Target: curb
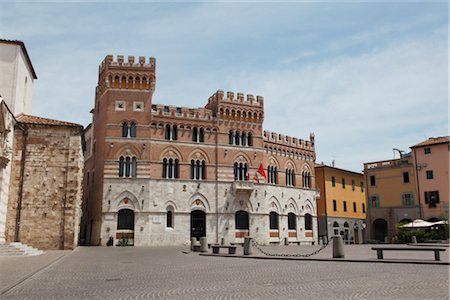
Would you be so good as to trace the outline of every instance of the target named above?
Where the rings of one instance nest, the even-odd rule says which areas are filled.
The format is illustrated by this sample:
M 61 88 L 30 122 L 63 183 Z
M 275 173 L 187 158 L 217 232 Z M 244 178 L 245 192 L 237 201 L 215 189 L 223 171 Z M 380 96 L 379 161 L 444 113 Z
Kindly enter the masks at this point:
M 450 265 L 450 262 L 436 261 L 407 260 L 399 260 L 385 259 L 381 260 L 377 259 L 369 260 L 354 259 L 350 259 L 326 258 L 309 258 L 287 257 L 279 257 L 257 256 L 231 255 L 223 254 L 200 253 L 199 252 L 199 256 L 221 257 L 230 258 L 258 259 L 263 260 L 273 260 L 306 261 L 333 262 L 340 262 L 363 263 L 380 263 L 403 264 L 408 264 L 431 265 Z

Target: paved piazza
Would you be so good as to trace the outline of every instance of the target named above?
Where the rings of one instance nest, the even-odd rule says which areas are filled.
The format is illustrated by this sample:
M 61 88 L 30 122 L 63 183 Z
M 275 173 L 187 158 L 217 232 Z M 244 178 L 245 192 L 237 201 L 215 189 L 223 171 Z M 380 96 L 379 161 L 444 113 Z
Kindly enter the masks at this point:
M 72 252 L 50 252 L 40 256 L 24 258 L 0 258 L 2 291 L 0 299 L 139 299 L 154 298 L 177 299 L 370 299 L 449 299 L 449 281 L 448 266 L 436 265 L 338 262 L 269 260 L 200 256 L 196 253 L 189 253 L 188 247 L 81 247 Z M 24 275 L 21 270 L 28 270 L 31 275 L 20 283 L 14 274 L 22 272 L 19 277 Z M 41 266 L 36 266 L 40 260 Z

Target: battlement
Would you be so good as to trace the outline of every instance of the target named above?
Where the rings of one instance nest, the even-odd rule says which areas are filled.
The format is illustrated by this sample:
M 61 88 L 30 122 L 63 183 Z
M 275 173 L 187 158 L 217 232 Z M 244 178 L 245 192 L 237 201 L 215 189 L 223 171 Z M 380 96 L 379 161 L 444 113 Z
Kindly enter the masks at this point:
M 193 119 L 200 120 L 205 120 L 209 121 L 213 119 L 212 112 L 211 110 L 203 108 L 197 108 L 179 107 L 156 104 L 152 104 L 152 114 L 155 116 L 160 116 L 173 117 Z
M 155 68 L 156 64 L 156 60 L 154 57 L 150 57 L 148 63 L 146 63 L 146 58 L 143 56 L 139 56 L 138 61 L 135 61 L 135 57 L 133 56 L 128 56 L 128 58 L 126 62 L 125 63 L 124 56 L 122 55 L 117 55 L 116 60 L 114 60 L 114 56 L 112 55 L 107 55 L 100 65 L 99 66 L 99 72 L 101 72 L 111 66 L 115 67 L 119 67 L 121 66 L 125 67 L 140 68 Z
M 271 142 L 291 147 L 314 150 L 315 138 L 314 133 L 310 133 L 310 141 L 306 140 L 300 139 L 293 137 L 287 136 L 273 132 L 268 131 L 264 131 L 263 136 L 263 141 Z
M 237 103 L 241 104 L 250 105 L 263 108 L 264 102 L 264 98 L 261 96 L 256 96 L 256 98 L 251 94 L 244 95 L 243 93 L 236 93 L 229 91 L 226 93 L 226 97 L 222 90 L 217 90 L 213 95 L 209 97 L 208 101 L 208 105 L 217 107 L 220 101 L 221 102 Z

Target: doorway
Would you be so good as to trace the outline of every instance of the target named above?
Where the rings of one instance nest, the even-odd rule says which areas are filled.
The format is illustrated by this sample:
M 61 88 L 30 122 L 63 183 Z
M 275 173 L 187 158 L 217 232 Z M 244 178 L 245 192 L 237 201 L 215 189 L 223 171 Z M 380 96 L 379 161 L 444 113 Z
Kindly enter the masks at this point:
M 199 210 L 195 210 L 191 212 L 191 238 L 195 237 L 198 241 L 200 237 L 202 237 L 206 236 L 206 213 L 203 211 Z

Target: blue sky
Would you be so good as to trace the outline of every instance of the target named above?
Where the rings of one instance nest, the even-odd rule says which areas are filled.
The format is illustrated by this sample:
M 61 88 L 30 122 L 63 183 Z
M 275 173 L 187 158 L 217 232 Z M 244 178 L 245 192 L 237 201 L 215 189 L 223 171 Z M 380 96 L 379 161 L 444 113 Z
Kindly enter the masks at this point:
M 446 2 L 424 3 L 398 2 L 330 2 L 316 3 L 123 3 L 0 3 L 0 38 L 24 40 L 38 76 L 34 86 L 33 114 L 87 125 L 90 121 L 99 64 L 107 54 L 157 57 L 157 81 L 153 103 L 182 106 L 203 107 L 209 96 L 219 89 L 265 96 L 265 129 L 305 139 L 314 131 L 316 136 L 317 161 L 329 164 L 335 159 L 337 167 L 360 171 L 364 162 L 393 158 L 392 148 L 405 149 L 431 136 L 448 135 L 448 6 Z

